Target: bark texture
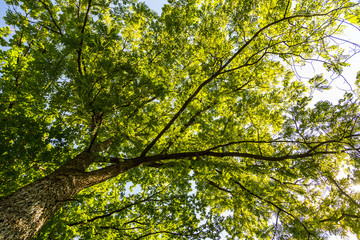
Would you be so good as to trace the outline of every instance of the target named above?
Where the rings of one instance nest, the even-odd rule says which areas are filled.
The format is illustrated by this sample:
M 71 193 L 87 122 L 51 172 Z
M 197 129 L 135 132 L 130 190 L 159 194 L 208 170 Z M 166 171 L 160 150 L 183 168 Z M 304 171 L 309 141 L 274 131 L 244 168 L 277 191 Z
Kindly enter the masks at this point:
M 0 200 L 0 240 L 15 240 L 32 239 L 45 223 L 62 207 L 65 202 L 79 192 L 82 188 L 81 175 L 75 171 L 62 171 L 62 174 L 58 171 L 44 178 L 38 180 L 22 188 L 10 195 Z
M 73 159 L 59 168 L 51 174 L 32 183 L 1 199 L 0 200 L 0 240 L 25 240 L 32 239 L 47 221 L 68 201 L 79 192 L 86 188 L 100 183 L 116 176 L 130 169 L 143 164 L 141 159 L 119 162 L 117 159 L 117 163 L 101 169 L 89 172 L 85 171 L 89 166 L 96 161 L 96 155 L 88 151 L 84 151 Z

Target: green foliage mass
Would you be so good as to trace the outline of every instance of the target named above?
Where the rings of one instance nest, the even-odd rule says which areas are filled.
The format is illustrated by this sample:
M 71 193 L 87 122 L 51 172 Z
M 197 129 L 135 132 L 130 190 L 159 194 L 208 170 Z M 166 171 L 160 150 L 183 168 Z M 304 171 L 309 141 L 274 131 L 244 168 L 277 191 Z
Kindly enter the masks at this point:
M 112 142 L 96 153 L 97 159 L 86 171 L 91 171 L 115 164 L 111 160 L 129 161 L 134 158 L 155 156 L 157 161 L 149 162 L 82 191 L 62 208 L 37 235 L 37 239 L 142 239 L 220 239 L 221 231 L 229 239 L 324 239 L 331 234 L 343 236 L 350 232 L 360 235 L 360 197 L 348 187 L 359 182 L 359 102 L 356 94 L 348 92 L 336 106 L 325 100 L 310 108 L 310 92 L 330 88 L 322 75 L 316 75 L 308 83 L 295 78 L 291 66 L 312 59 L 322 62 L 327 70 L 340 74 L 346 64 L 343 51 L 330 41 L 330 37 L 342 31 L 342 20 L 355 25 L 359 23 L 359 10 L 354 2 L 345 0 L 203 0 L 169 0 L 159 15 L 143 3 L 132 0 L 46 0 L 28 1 L 6 0 L 10 7 L 4 18 L 8 26 L 1 29 L 0 74 L 0 195 L 5 196 L 31 182 L 47 175 L 95 143 Z

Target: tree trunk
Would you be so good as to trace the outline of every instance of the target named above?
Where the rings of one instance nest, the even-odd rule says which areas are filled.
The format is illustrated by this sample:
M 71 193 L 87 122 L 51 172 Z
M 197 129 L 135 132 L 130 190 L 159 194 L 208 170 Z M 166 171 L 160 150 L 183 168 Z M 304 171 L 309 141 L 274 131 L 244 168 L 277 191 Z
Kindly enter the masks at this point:
M 0 240 L 23 240 L 32 239 L 42 227 L 61 207 L 75 195 L 83 189 L 100 183 L 118 175 L 130 169 L 141 165 L 143 160 L 116 162 L 118 163 L 95 171 L 86 172 L 86 169 L 95 161 L 95 157 L 89 152 L 83 152 L 47 176 L 37 180 L 5 197 L 0 200 Z
M 0 200 L 0 239 L 3 240 L 32 239 L 45 223 L 62 207 L 64 203 L 75 195 L 83 188 L 84 182 L 82 181 L 81 172 L 66 170 L 60 170 L 62 171 L 57 171 L 20 189 L 8 196 Z

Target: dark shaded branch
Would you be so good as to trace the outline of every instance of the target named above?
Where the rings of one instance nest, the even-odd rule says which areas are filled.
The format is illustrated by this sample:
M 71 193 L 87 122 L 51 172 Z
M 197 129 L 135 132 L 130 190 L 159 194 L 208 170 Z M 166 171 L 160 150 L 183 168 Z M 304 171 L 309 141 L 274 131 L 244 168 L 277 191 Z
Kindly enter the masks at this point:
M 141 215 L 139 216 L 138 216 L 135 218 L 129 221 L 122 224 L 122 226 L 124 226 L 132 223 L 136 223 L 140 225 L 146 225 L 146 223 L 140 222 L 138 219 L 142 217 Z
M 343 213 L 339 218 L 330 218 L 321 220 L 318 222 L 326 222 L 330 221 L 334 222 L 338 222 L 347 217 L 352 218 L 360 219 L 360 216 L 351 214 L 347 214 Z
M 48 26 L 38 22 L 36 22 L 39 26 L 43 27 L 50 31 L 54 33 L 62 35 L 61 34 L 61 33 Z M 33 21 L 28 21 L 31 22 L 33 23 Z
M 288 12 L 290 4 L 292 1 L 293 0 L 288 0 L 286 8 L 284 14 L 283 18 L 286 18 L 286 16 Z
M 61 35 L 62 37 L 63 35 L 62 31 L 61 29 L 54 18 L 52 13 L 49 7 L 44 1 L 40 0 L 39 0 L 44 6 L 45 8 L 49 13 L 51 19 L 55 26 L 58 30 L 58 32 L 51 29 L 53 31 Z
M 85 29 L 88 19 L 90 10 L 92 5 L 90 4 L 92 4 L 92 0 L 89 0 L 89 3 L 88 4 L 86 13 L 83 25 L 81 31 L 82 35 L 84 33 Z
M 166 153 L 177 139 L 181 136 L 180 135 L 184 133 L 188 127 L 190 127 L 202 113 L 208 110 L 217 103 L 215 102 L 214 104 L 210 105 L 203 109 L 198 111 L 191 117 L 187 123 L 183 125 L 178 135 L 175 136 L 175 139 L 169 142 L 167 147 L 162 151 L 162 153 Z
M 118 162 L 117 164 L 108 166 L 104 168 L 90 172 L 86 172 L 86 177 L 87 185 L 90 186 L 100 183 L 118 175 L 130 169 L 149 163 L 157 162 L 163 160 L 175 160 L 186 159 L 196 157 L 206 156 L 217 157 L 237 157 L 250 158 L 259 160 L 270 161 L 282 161 L 292 159 L 299 159 L 306 158 L 318 155 L 330 154 L 334 154 L 339 153 L 335 151 L 309 152 L 299 154 L 279 156 L 272 157 L 270 156 L 264 156 L 253 154 L 248 153 L 230 152 L 221 152 L 201 151 L 196 152 L 189 152 L 177 153 L 161 155 L 157 155 L 146 157 L 140 157 L 129 159 L 110 158 L 110 162 Z
M 161 155 L 157 155 L 146 157 L 141 157 L 130 159 L 125 159 L 125 162 L 130 161 L 136 161 L 141 162 L 138 164 L 143 164 L 162 160 L 179 159 L 183 159 L 203 156 L 222 157 L 237 157 L 250 158 L 259 160 L 272 161 L 276 162 L 281 161 L 292 159 L 297 159 L 306 158 L 318 155 L 335 154 L 339 152 L 334 151 L 310 152 L 299 154 L 279 156 L 273 156 L 275 157 L 267 156 L 263 156 L 249 153 L 233 152 L 221 152 L 201 151 L 198 152 L 189 152 L 177 153 Z
M 309 235 L 313 235 L 316 236 L 314 234 L 310 232 L 310 230 L 306 227 L 304 223 L 302 222 L 296 217 L 291 213 L 287 211 L 278 205 L 254 193 L 245 187 L 239 182 L 235 180 L 231 180 L 236 184 L 242 189 L 249 194 L 257 198 L 262 201 L 267 203 L 270 205 L 271 205 L 277 209 L 278 209 L 279 213 L 282 212 L 286 213 L 289 216 L 293 219 L 300 223 L 305 230 Z
M 219 190 L 232 194 L 233 193 L 229 190 L 221 187 L 217 184 L 214 182 L 210 180 L 207 180 L 209 184 L 213 186 Z
M 72 159 L 60 167 L 59 169 L 66 170 L 74 170 L 80 172 L 85 173 L 86 169 L 94 162 L 95 162 L 96 158 L 94 155 L 89 152 L 85 150 L 84 151 L 80 153 Z
M 191 237 L 195 235 L 197 235 L 201 233 L 201 230 L 200 232 L 189 235 L 190 234 L 184 234 L 178 233 L 167 231 L 156 231 L 158 232 L 153 232 L 145 234 L 135 239 L 136 240 L 143 239 L 141 238 L 147 237 L 153 235 L 160 234 L 164 233 L 176 236 Z
M 148 167 L 159 168 L 164 166 L 166 164 L 162 163 L 152 162 L 148 164 L 145 165 Z
M 97 137 L 98 131 L 102 123 L 104 113 L 97 113 L 93 111 L 92 118 L 92 122 L 90 127 L 91 141 L 90 143 L 87 151 L 90 152 L 96 149 L 93 148 L 93 147 L 95 143 Z
M 123 228 L 124 229 L 113 226 L 100 226 L 101 229 L 109 229 L 119 231 L 135 230 L 138 229 L 146 229 L 143 227 L 139 227 Z
M 290 185 L 305 186 L 309 186 L 312 184 L 303 184 L 297 182 L 302 182 L 303 180 L 304 179 L 299 179 L 294 182 L 284 182 L 277 179 L 273 177 L 269 176 L 270 179 L 274 180 L 274 181 L 279 183 L 283 185 Z
M 88 19 L 90 10 L 92 5 L 91 4 L 92 0 L 89 0 L 89 1 L 85 17 L 83 25 L 81 29 L 81 33 L 80 46 L 78 50 L 77 51 L 78 55 L 77 59 L 78 67 L 78 72 L 81 74 L 79 75 L 83 75 L 82 69 L 81 66 L 82 66 L 81 62 L 82 50 L 84 40 L 84 36 L 85 29 Z M 80 4 L 79 6 L 79 12 L 80 10 Z
M 278 223 L 280 212 L 281 214 L 281 210 L 278 210 L 276 217 L 276 220 L 274 234 L 272 240 L 276 240 L 275 239 L 277 232 Z
M 358 137 L 360 136 L 360 134 L 353 134 L 346 136 L 342 137 L 342 139 L 338 140 L 315 141 L 310 142 L 308 141 L 285 140 L 247 140 L 239 141 L 229 142 L 225 144 L 218 145 L 208 149 L 206 150 L 209 151 L 214 150 L 223 147 L 225 147 L 238 144 L 248 143 L 261 144 L 261 143 L 265 144 L 282 143 L 286 143 L 303 144 L 307 146 L 313 151 L 317 148 L 323 145 L 331 143 L 346 143 L 341 140 L 343 139 L 347 139 L 351 138 Z M 317 144 L 317 145 L 313 147 L 308 145 L 311 144 Z
M 130 169 L 140 166 L 142 163 L 141 159 L 134 159 L 130 161 L 120 161 L 120 159 L 116 158 L 111 158 L 110 161 L 113 162 L 118 162 L 117 164 L 111 165 L 98 170 L 93 171 L 84 173 L 84 180 L 86 183 L 86 187 L 89 187 L 98 184 L 116 176 L 129 170 Z
M 242 65 L 241 66 L 226 70 L 223 71 L 219 74 L 223 74 L 237 70 L 238 70 L 245 67 L 254 65 L 261 61 L 266 55 L 268 52 L 265 51 L 258 59 L 253 62 L 249 63 L 250 60 L 260 52 L 263 50 L 260 50 L 260 51 L 254 54 Z M 268 47 L 265 49 L 269 48 L 271 47 Z
M 233 183 L 234 182 L 236 184 L 243 190 L 247 193 L 268 204 L 276 208 L 278 211 L 276 223 L 277 226 L 278 218 L 279 214 L 282 212 L 286 213 L 289 216 L 294 220 L 295 220 L 298 222 L 299 222 L 309 235 L 313 235 L 305 225 L 296 217 L 294 215 L 278 205 L 266 199 L 251 191 L 241 184 L 240 182 L 233 179 L 231 179 Z M 232 191 L 229 190 L 221 187 L 212 181 L 208 180 L 207 180 L 209 184 L 224 192 L 232 194 Z M 275 232 L 276 234 L 276 229 Z
M 338 189 L 342 195 L 343 195 L 347 198 L 355 205 L 360 208 L 360 204 L 348 194 L 342 189 L 336 181 L 336 180 L 329 176 L 326 176 Z
M 127 205 L 123 207 L 109 212 L 109 213 L 97 216 L 87 220 L 76 222 L 68 224 L 66 225 L 71 226 L 80 225 L 96 221 L 96 220 L 105 218 L 110 216 L 116 213 L 118 213 L 130 208 L 136 205 L 150 200 L 154 195 L 158 194 L 158 192 L 157 192 L 144 199 L 136 201 Z
M 245 89 L 243 88 L 245 87 L 250 83 L 254 80 L 253 79 L 252 80 L 250 76 L 250 80 L 249 80 L 243 84 L 241 86 L 231 90 L 230 92 L 235 92 L 241 90 Z
M 267 140 L 269 141 L 263 140 L 259 140 L 261 141 L 255 140 L 242 140 L 244 141 L 240 141 L 228 142 L 228 143 L 215 146 L 208 149 L 207 150 L 207 151 L 211 151 L 216 149 L 233 145 L 241 144 L 246 143 L 253 143 L 258 144 L 262 143 L 266 144 L 279 143 L 304 143 L 302 142 L 290 140 Z

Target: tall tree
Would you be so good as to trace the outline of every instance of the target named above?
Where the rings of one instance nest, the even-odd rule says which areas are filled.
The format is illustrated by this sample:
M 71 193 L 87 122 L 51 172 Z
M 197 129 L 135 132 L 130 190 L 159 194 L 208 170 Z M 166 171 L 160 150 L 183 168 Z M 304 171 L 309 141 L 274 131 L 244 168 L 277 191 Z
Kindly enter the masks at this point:
M 311 60 L 323 63 L 327 70 L 340 74 L 346 63 L 344 52 L 330 40 L 341 33 L 344 23 L 358 24 L 359 7 L 354 2 L 346 0 L 171 0 L 164 6 L 160 15 L 134 0 L 6 0 L 10 8 L 4 18 L 8 26 L 1 29 L 0 152 L 1 156 L 0 189 L 0 239 L 137 239 L 219 239 L 222 232 L 232 239 L 322 239 L 331 234 L 344 235 L 350 232 L 360 235 L 360 202 L 348 186 L 358 183 L 359 147 L 359 106 L 356 91 L 347 93 L 335 106 L 325 100 L 309 107 L 311 89 L 325 90 L 329 84 L 318 74 L 308 82 L 295 78 L 290 66 Z

